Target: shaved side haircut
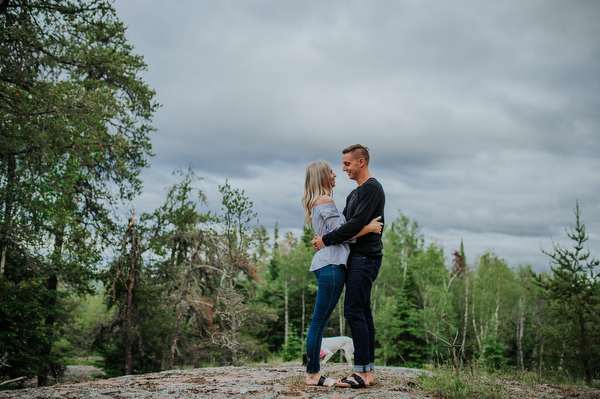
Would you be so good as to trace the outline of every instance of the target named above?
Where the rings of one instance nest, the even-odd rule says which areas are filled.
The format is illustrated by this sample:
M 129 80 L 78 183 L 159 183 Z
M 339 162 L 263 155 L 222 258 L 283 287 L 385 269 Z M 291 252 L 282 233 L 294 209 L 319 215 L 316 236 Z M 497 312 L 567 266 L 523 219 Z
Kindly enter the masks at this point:
M 345 154 L 350 153 L 353 158 L 357 160 L 361 158 L 363 158 L 364 159 L 367 166 L 369 165 L 370 156 L 369 153 L 368 148 L 360 144 L 356 144 L 348 147 L 343 150 L 342 149 L 342 154 Z

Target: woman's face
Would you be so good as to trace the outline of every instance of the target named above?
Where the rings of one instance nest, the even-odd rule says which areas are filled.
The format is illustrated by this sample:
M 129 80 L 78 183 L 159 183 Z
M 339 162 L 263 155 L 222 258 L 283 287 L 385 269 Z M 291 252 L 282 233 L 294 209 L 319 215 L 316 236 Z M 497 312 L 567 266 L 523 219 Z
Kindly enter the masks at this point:
M 333 172 L 331 168 L 330 169 L 330 180 L 332 189 L 334 186 L 335 188 L 335 182 L 336 174 Z

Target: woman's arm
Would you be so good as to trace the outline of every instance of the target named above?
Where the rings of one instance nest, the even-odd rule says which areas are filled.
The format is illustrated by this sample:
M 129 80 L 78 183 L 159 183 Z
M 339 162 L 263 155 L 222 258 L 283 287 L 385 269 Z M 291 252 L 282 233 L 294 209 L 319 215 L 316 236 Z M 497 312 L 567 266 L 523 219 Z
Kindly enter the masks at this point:
M 382 229 L 383 223 L 379 222 L 382 216 L 379 216 L 374 219 L 367 225 L 363 227 L 359 233 L 354 237 L 345 242 L 354 242 L 355 239 L 366 234 L 371 233 L 382 234 Z M 322 237 L 315 234 L 313 239 L 311 242 L 314 248 L 319 250 L 326 246 L 322 243 Z

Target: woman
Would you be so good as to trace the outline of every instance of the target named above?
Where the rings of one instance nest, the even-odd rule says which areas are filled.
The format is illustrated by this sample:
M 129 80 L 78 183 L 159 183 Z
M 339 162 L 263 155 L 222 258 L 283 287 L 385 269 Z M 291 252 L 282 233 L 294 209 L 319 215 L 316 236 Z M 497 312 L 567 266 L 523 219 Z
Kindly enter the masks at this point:
M 344 286 L 346 270 L 345 266 L 350 251 L 348 243 L 337 245 L 328 246 L 320 250 L 314 255 L 310 268 L 318 281 L 318 288 L 315 308 L 307 336 L 306 342 L 307 358 L 307 374 L 305 379 L 307 386 L 331 386 L 336 382 L 320 372 L 320 360 L 319 356 L 324 329 L 338 301 Z M 302 201 L 304 212 L 304 221 L 308 228 L 312 224 L 317 235 L 323 235 L 337 228 L 346 221 L 342 213 L 338 211 L 332 198 L 332 190 L 335 185 L 335 175 L 328 163 L 320 161 L 308 165 L 306 170 L 305 189 Z M 382 224 L 376 218 L 358 233 L 357 237 L 370 233 L 381 234 Z

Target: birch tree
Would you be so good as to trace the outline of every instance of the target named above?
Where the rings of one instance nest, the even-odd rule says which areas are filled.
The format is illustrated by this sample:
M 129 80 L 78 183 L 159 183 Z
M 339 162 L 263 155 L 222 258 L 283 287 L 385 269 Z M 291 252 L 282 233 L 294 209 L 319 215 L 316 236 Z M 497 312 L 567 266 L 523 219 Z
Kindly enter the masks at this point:
M 488 341 L 497 342 L 502 342 L 500 335 L 504 336 L 510 331 L 505 322 L 510 319 L 510 311 L 516 306 L 514 293 L 515 283 L 514 274 L 504 261 L 492 252 L 487 252 L 477 260 L 473 282 L 473 295 L 471 305 L 471 319 L 475 338 L 480 355 L 484 357 Z

